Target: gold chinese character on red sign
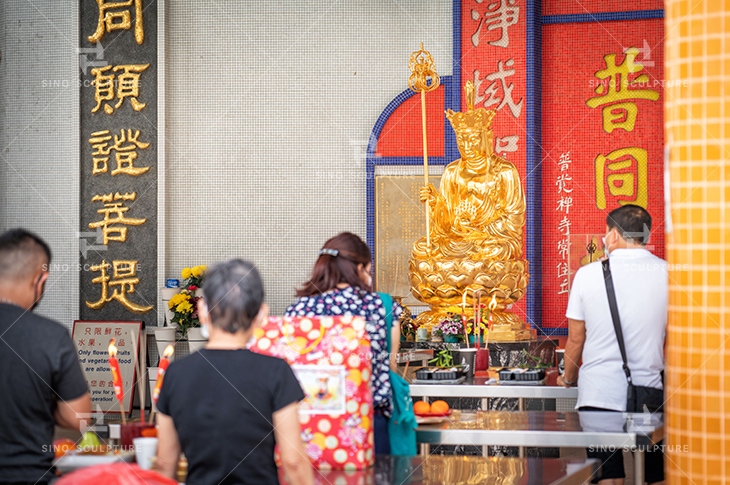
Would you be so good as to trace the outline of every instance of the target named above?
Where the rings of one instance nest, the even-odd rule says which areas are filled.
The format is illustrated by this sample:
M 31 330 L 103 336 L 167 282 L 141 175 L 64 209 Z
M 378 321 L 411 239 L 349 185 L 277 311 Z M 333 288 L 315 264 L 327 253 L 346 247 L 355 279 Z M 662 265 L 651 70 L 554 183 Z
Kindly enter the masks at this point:
M 92 280 L 92 283 L 101 284 L 101 296 L 99 300 L 95 302 L 86 301 L 86 305 L 90 308 L 95 309 L 101 309 L 109 302 L 116 300 L 129 310 L 135 313 L 145 313 L 153 309 L 153 305 L 147 306 L 141 306 L 129 300 L 127 294 L 135 293 L 135 285 L 140 283 L 140 279 L 136 275 L 138 261 L 124 260 L 114 261 L 110 266 L 104 259 L 100 265 L 91 266 L 90 270 L 95 272 L 99 271 L 100 275 Z M 107 274 L 107 269 L 111 266 L 113 267 L 113 278 Z M 111 296 L 109 294 L 110 287 L 118 287 L 113 289 Z
M 139 111 L 145 107 L 147 103 L 141 103 L 137 98 L 139 95 L 139 84 L 141 73 L 147 69 L 150 65 L 149 63 L 144 65 L 124 65 L 99 67 L 91 69 L 91 74 L 95 76 L 95 80 L 91 83 L 95 88 L 95 100 L 97 104 L 90 112 L 95 113 L 99 110 L 103 101 L 112 101 L 115 97 L 115 74 L 104 74 L 111 69 L 115 72 L 122 71 L 116 78 L 118 85 L 116 91 L 117 103 L 112 107 L 109 103 L 104 103 L 104 113 L 111 114 L 121 106 L 125 98 L 130 98 L 130 102 L 134 111 Z
M 109 130 L 100 131 L 92 133 L 89 142 L 95 150 L 92 154 L 93 158 L 93 167 L 92 174 L 95 175 L 108 172 L 108 164 L 110 152 L 115 149 L 116 161 L 116 168 L 111 171 L 112 176 L 122 173 L 128 175 L 137 176 L 147 172 L 151 167 L 134 167 L 134 161 L 138 156 L 135 148 L 144 149 L 149 147 L 151 143 L 145 143 L 138 140 L 141 131 L 137 130 L 133 134 L 131 129 L 126 130 L 122 129 L 120 136 L 114 135 L 114 145 L 109 147 L 109 142 L 112 137 Z M 125 141 L 129 144 L 124 145 Z
M 125 217 L 124 213 L 129 211 L 130 207 L 123 207 L 124 202 L 129 200 L 134 201 L 136 197 L 136 192 L 131 194 L 127 193 L 123 195 L 118 192 L 115 194 L 97 195 L 92 198 L 92 202 L 99 201 L 103 202 L 105 208 L 97 211 L 99 213 L 104 215 L 104 219 L 100 221 L 94 222 L 89 224 L 89 228 L 95 229 L 101 227 L 103 235 L 103 244 L 108 245 L 110 241 L 114 241 L 125 242 L 127 235 L 127 227 L 112 226 L 117 224 L 137 226 L 145 223 L 148 219 L 138 219 Z M 110 217 L 113 213 L 116 217 Z
M 130 0 L 118 2 L 108 2 L 105 0 L 96 0 L 99 11 L 99 16 L 96 30 L 88 39 L 90 42 L 95 43 L 101 41 L 106 33 L 116 30 L 129 30 L 131 26 L 131 7 L 134 2 L 135 16 L 135 39 L 138 44 L 142 44 L 144 39 L 142 0 Z
M 605 188 L 607 184 L 609 194 L 615 197 L 626 197 L 617 201 L 622 205 L 629 204 L 638 205 L 646 209 L 648 205 L 648 161 L 647 150 L 636 147 L 630 147 L 612 151 L 606 155 L 600 154 L 595 158 L 596 190 L 596 203 L 598 208 L 604 210 L 607 206 Z
M 651 89 L 642 89 L 641 86 L 649 84 L 649 77 L 645 74 L 635 75 L 644 69 L 644 65 L 634 62 L 640 50 L 634 47 L 625 51 L 624 61 L 616 66 L 616 54 L 612 53 L 604 56 L 606 68 L 596 72 L 595 77 L 603 82 L 599 83 L 595 90 L 598 95 L 587 100 L 586 104 L 592 108 L 605 105 L 602 112 L 604 130 L 608 133 L 620 128 L 626 131 L 633 131 L 638 113 L 638 108 L 635 102 L 626 100 L 647 99 L 655 102 L 659 97 L 659 93 Z

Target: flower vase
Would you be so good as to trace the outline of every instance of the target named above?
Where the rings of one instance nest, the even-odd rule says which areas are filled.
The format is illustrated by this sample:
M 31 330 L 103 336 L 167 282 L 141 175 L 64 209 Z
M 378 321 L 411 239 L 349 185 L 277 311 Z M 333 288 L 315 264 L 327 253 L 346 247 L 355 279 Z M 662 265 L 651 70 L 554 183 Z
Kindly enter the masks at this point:
M 155 340 L 157 345 L 158 351 L 159 356 L 162 356 L 166 347 L 169 345 L 174 345 L 176 340 L 176 331 L 175 327 L 165 326 L 167 327 L 158 327 L 154 329 L 155 336 Z
M 447 343 L 458 343 L 459 341 L 459 336 L 455 335 L 448 335 L 444 336 L 444 342 Z
M 174 316 L 174 312 L 169 309 L 169 301 L 177 294 L 181 292 L 181 288 L 161 288 L 161 298 L 162 304 L 165 310 L 165 317 L 166 325 L 169 326 L 176 327 L 176 324 L 172 323 L 172 319 Z
M 187 334 L 187 338 L 191 354 L 205 347 L 207 339 L 202 336 L 200 327 L 194 327 L 188 329 Z

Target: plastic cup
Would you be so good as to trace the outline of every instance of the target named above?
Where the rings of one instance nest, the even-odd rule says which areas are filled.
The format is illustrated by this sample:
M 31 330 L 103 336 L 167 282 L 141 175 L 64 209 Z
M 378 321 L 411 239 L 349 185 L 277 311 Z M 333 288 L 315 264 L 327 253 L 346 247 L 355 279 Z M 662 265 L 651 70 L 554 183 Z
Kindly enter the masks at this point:
M 558 370 L 558 371 L 561 376 L 564 372 L 565 370 L 565 349 L 556 349 L 556 363 Z
M 453 352 L 455 359 L 455 365 L 464 365 L 466 369 L 466 373 L 467 377 L 474 377 L 475 367 L 475 357 L 477 352 L 476 349 L 468 348 L 463 348 Z
M 141 469 L 147 470 L 150 469 L 152 465 L 152 460 L 156 455 L 158 442 L 158 438 L 148 437 L 142 437 L 133 439 L 134 449 L 137 463 Z

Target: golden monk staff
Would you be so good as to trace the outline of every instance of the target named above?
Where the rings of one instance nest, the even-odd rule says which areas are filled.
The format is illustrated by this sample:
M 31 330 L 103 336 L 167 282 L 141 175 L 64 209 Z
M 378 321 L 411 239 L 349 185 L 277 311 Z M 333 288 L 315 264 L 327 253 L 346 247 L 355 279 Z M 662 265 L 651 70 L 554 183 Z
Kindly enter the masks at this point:
M 423 43 L 420 43 L 420 50 L 412 54 L 409 63 L 409 67 L 412 73 L 408 82 L 410 89 L 415 92 L 420 92 L 421 96 L 422 117 L 424 174 L 425 186 L 429 185 L 429 176 L 427 146 L 427 136 L 426 113 L 425 93 L 436 89 L 440 84 L 440 78 L 433 68 L 434 64 L 433 58 L 429 52 L 424 50 Z M 427 200 L 426 235 L 427 248 L 430 250 L 430 202 Z M 431 77 L 431 82 L 429 86 L 427 78 Z

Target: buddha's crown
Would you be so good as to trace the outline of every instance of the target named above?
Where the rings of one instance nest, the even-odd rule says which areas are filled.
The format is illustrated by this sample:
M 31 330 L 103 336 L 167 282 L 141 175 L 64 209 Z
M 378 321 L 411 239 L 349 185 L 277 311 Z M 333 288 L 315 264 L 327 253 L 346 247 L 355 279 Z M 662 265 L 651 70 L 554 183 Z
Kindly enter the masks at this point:
M 455 112 L 450 109 L 446 111 L 446 118 L 450 121 L 455 132 L 468 131 L 489 131 L 493 119 L 496 114 L 495 110 L 489 110 L 482 108 L 474 109 L 475 91 L 475 84 L 471 81 L 467 81 L 465 88 L 465 92 L 467 104 L 467 112 Z

